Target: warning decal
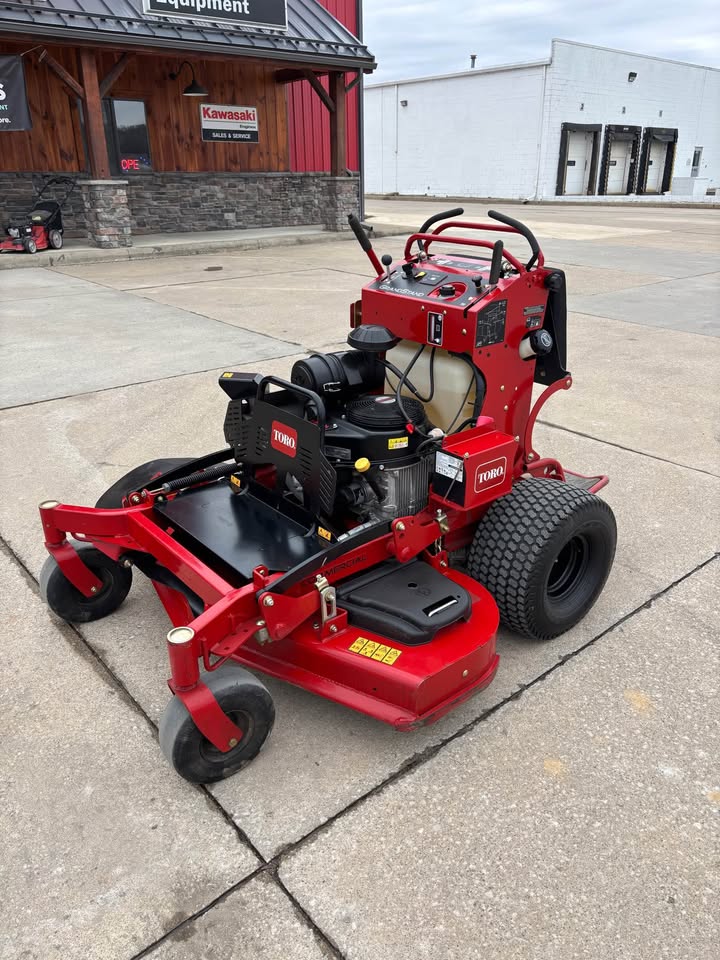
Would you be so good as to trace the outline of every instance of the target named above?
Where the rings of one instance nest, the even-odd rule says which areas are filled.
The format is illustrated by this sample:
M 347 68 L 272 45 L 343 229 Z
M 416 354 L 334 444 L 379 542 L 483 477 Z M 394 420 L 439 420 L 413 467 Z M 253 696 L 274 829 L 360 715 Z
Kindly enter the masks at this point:
M 349 647 L 350 651 L 380 662 L 390 665 L 394 664 L 401 655 L 402 651 L 367 639 L 363 637 L 358 637 L 356 641 Z

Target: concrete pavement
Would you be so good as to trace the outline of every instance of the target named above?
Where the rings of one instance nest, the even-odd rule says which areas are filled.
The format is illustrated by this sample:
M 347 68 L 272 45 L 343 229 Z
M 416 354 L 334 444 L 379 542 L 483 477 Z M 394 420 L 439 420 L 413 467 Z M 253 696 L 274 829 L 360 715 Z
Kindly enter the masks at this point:
M 531 223 L 559 266 L 567 265 L 571 310 L 569 355 L 576 386 L 546 406 L 537 446 L 582 472 L 608 471 L 607 498 L 618 516 L 618 557 L 608 588 L 583 624 L 552 643 L 535 645 L 504 634 L 500 639 L 501 667 L 495 684 L 435 726 L 406 736 L 281 683 L 270 683 L 279 719 L 261 755 L 240 775 L 207 791 L 188 787 L 165 766 L 152 733 L 166 701 L 165 614 L 140 577 L 125 605 L 111 618 L 72 632 L 51 619 L 32 590 L 44 555 L 35 504 L 45 497 L 88 503 L 129 467 L 156 456 L 198 454 L 221 445 L 224 402 L 215 377 L 228 366 L 286 374 L 297 354 L 341 341 L 368 264 L 354 242 L 139 262 L 103 263 L 0 274 L 6 392 L 0 434 L 6 459 L 0 480 L 6 637 L 0 673 L 5 731 L 0 826 L 5 837 L 0 957 L 310 958 L 433 958 L 708 957 L 720 931 L 712 905 L 718 891 L 717 815 L 720 807 L 717 640 L 720 459 L 716 435 L 720 326 L 713 300 L 718 248 L 714 210 L 507 208 Z M 405 216 L 413 228 L 441 205 L 372 202 L 377 221 Z M 667 306 L 665 291 L 683 289 L 682 311 Z M 401 238 L 386 238 L 377 249 L 400 255 Z M 48 896 L 29 895 L 41 878 Z

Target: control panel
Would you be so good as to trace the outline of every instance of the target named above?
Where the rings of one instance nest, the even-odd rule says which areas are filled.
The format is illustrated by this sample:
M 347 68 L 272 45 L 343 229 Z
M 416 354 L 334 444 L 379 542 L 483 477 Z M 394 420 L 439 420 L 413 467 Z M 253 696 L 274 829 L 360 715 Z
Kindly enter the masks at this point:
M 435 257 L 411 263 L 406 262 L 393 268 L 391 264 L 387 264 L 385 272 L 368 288 L 385 293 L 390 293 L 410 298 L 434 301 L 437 305 L 450 303 L 453 307 L 466 308 L 481 296 L 483 287 L 487 285 L 490 268 L 490 261 L 485 259 Z M 429 335 L 429 341 L 438 344 L 442 341 Z

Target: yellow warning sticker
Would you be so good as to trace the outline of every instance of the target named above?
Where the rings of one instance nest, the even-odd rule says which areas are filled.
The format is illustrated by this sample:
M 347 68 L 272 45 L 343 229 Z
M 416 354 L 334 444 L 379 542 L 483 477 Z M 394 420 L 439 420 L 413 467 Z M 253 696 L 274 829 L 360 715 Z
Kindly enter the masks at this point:
M 242 480 L 239 476 L 231 475 L 230 480 L 231 485 L 240 488 L 242 485 Z
M 317 534 L 322 538 L 328 541 L 331 541 L 333 536 L 331 532 L 326 529 L 322 527 L 318 527 Z
M 221 378 L 231 378 L 233 377 L 233 373 L 231 372 L 224 372 Z
M 367 639 L 363 637 L 358 637 L 356 641 L 349 647 L 350 651 L 380 662 L 390 665 L 393 665 L 401 655 L 402 651 Z
M 391 450 L 406 448 L 409 446 L 409 437 L 403 437 L 399 438 L 392 438 L 388 440 L 388 449 Z

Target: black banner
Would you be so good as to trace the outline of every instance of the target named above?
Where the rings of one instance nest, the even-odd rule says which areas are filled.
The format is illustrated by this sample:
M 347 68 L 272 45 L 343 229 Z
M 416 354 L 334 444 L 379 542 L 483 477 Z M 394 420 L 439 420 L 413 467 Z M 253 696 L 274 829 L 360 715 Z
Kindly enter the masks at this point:
M 20 56 L 0 56 L 0 131 L 11 131 L 28 130 L 32 128 L 32 123 L 27 98 L 23 62 Z
M 172 17 L 180 17 L 195 20 L 228 21 L 237 25 L 254 26 L 284 30 L 288 29 L 286 0 L 143 0 L 143 9 L 145 13 Z

